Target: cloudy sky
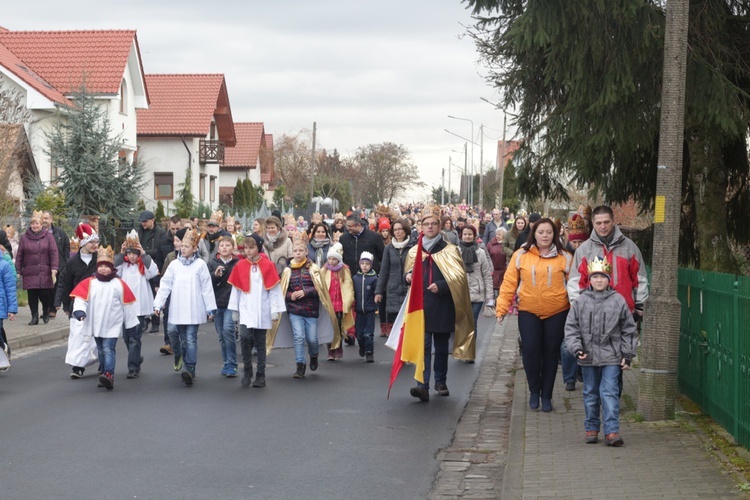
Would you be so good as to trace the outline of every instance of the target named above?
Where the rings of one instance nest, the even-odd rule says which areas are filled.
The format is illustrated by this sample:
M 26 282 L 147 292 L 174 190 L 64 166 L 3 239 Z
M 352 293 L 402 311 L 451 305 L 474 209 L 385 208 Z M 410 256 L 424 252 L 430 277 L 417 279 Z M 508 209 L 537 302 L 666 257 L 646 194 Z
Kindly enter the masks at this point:
M 485 83 L 472 40 L 462 36 L 472 21 L 461 0 L 253 0 L 173 1 L 162 0 L 115 2 L 107 0 L 28 0 L 24 2 L 4 2 L 0 25 L 11 30 L 95 29 L 137 29 L 145 73 L 225 73 L 234 121 L 264 121 L 267 134 L 295 133 L 317 121 L 318 145 L 346 156 L 365 144 L 391 142 L 406 145 L 427 184 L 439 186 L 442 168 L 448 168 L 449 156 L 463 168 L 463 154 L 451 150 L 462 150 L 464 141 L 445 132 L 444 128 L 467 139 L 472 135 L 471 123 L 447 118 L 452 115 L 473 120 L 475 142 L 480 143 L 479 126 L 484 124 L 484 159 L 494 168 L 495 144 L 502 134 L 502 114 L 481 100 L 480 96 L 496 103 L 499 95 Z M 480 169 L 480 147 L 474 146 L 474 164 Z M 458 173 L 458 166 L 453 173 L 454 191 Z

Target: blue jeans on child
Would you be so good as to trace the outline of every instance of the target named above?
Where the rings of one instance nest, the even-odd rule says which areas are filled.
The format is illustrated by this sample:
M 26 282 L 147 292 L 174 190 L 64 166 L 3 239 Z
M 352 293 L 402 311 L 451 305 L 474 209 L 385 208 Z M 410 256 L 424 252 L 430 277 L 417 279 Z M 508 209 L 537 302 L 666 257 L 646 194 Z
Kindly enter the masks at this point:
M 141 360 L 142 335 L 145 324 L 145 320 L 148 316 L 138 316 L 139 324 L 133 328 L 123 330 L 123 340 L 128 352 L 128 372 L 140 372 Z
M 115 345 L 116 347 L 117 338 L 109 338 L 95 337 L 95 341 L 97 346 L 100 367 L 104 373 L 108 372 L 114 374 L 115 368 L 116 358 Z
M 374 353 L 374 340 L 375 318 L 375 312 L 362 312 L 358 311 L 355 320 L 355 330 L 358 342 L 360 346 L 364 346 L 366 353 Z
M 232 318 L 232 311 L 226 309 L 218 308 L 214 317 L 214 323 L 218 336 L 220 344 L 223 363 L 223 371 L 230 368 L 237 369 L 237 359 L 235 329 L 235 324 Z
M 305 357 L 304 346 L 306 340 L 310 357 L 317 356 L 319 348 L 318 344 L 317 327 L 318 318 L 296 315 L 290 313 L 289 317 L 292 327 L 294 340 L 294 344 L 296 363 L 305 363 Z
M 475 339 L 478 332 L 478 321 L 479 315 L 481 312 L 484 302 L 473 302 L 471 303 L 475 329 Z
M 585 409 L 585 431 L 600 431 L 600 404 L 602 413 L 605 435 L 619 432 L 619 413 L 618 378 L 622 368 L 617 365 L 595 367 L 589 366 L 582 366 L 583 380 L 583 394 Z
M 168 329 L 170 336 L 171 345 L 176 358 L 181 355 L 183 357 L 184 367 L 194 375 L 195 373 L 195 366 L 197 362 L 197 339 L 198 325 L 179 325 L 169 324 Z

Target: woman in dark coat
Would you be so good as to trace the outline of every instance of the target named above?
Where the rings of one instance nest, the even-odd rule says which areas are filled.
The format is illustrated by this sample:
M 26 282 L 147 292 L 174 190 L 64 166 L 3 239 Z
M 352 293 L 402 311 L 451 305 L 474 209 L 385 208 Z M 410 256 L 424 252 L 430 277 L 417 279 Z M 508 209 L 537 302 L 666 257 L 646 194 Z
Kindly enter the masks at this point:
M 493 270 L 492 276 L 493 280 L 493 287 L 496 298 L 500 287 L 501 286 L 507 265 L 507 258 L 503 244 L 507 232 L 504 228 L 500 228 L 496 231 L 495 235 L 486 245 L 487 250 L 492 264 Z
M 410 249 L 416 244 L 417 240 L 411 234 L 411 228 L 409 222 L 403 218 L 395 221 L 391 227 L 391 243 L 386 246 L 383 253 L 383 260 L 375 293 L 375 302 L 380 303 L 385 296 L 386 304 L 386 316 L 381 318 L 381 332 L 381 336 L 387 336 L 406 296 L 409 287 L 404 278 L 404 267 L 406 258 Z
M 18 275 L 22 277 L 22 288 L 27 291 L 32 318 L 28 325 L 36 325 L 39 321 L 38 302 L 42 302 L 42 312 L 44 324 L 49 321 L 49 314 L 53 306 L 54 296 L 54 288 L 59 266 L 59 254 L 53 234 L 42 226 L 42 212 L 34 212 L 30 222 L 30 226 L 21 238 L 16 257 L 16 267 Z

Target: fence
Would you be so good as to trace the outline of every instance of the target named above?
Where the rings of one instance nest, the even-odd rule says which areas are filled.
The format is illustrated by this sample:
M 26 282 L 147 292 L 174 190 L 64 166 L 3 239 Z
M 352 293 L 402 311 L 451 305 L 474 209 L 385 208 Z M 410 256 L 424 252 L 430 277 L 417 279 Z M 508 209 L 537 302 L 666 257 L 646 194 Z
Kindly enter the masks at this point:
M 709 415 L 733 435 L 737 442 L 746 448 L 750 447 L 750 335 L 750 277 L 680 269 L 678 295 L 682 305 L 679 352 L 678 383 L 681 392 L 698 404 Z

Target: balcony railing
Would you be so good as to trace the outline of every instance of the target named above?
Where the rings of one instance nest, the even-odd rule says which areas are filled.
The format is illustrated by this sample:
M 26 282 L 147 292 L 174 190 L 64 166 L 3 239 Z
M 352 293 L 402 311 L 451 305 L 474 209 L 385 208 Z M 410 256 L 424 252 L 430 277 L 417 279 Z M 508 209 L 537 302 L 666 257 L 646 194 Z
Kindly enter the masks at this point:
M 199 145 L 199 160 L 201 164 L 214 163 L 223 164 L 224 160 L 225 148 L 224 142 L 215 140 L 209 140 L 201 139 Z

